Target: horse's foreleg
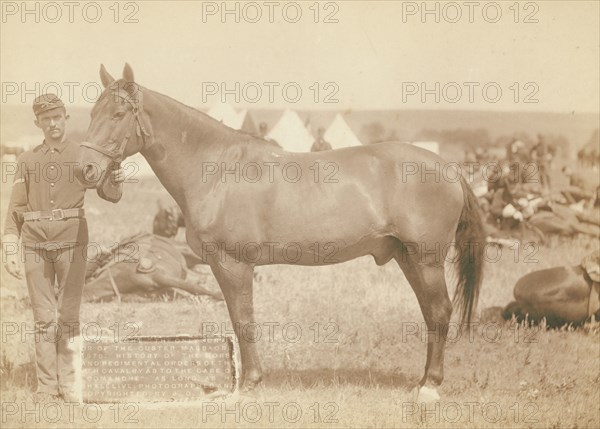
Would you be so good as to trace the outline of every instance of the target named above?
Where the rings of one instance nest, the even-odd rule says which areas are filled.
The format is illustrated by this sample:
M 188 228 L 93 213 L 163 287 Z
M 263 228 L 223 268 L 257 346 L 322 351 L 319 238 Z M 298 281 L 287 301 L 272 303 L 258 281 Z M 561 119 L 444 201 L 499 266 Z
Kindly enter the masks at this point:
M 256 346 L 256 339 L 247 335 L 249 326 L 255 326 L 253 306 L 253 266 L 242 262 L 233 261 L 217 262 L 212 262 L 210 266 L 220 286 L 226 301 L 231 321 L 239 342 L 242 370 L 242 390 L 247 391 L 251 390 L 262 380 L 262 372 Z
M 444 274 L 443 262 L 434 264 L 424 264 L 415 257 L 410 257 L 399 252 L 395 258 L 406 276 L 418 299 L 428 331 L 427 336 L 427 355 L 424 375 L 420 382 L 419 395 L 419 401 L 428 402 L 440 399 L 437 388 L 443 380 L 443 368 L 445 343 L 452 311 L 452 305 L 448 295 Z

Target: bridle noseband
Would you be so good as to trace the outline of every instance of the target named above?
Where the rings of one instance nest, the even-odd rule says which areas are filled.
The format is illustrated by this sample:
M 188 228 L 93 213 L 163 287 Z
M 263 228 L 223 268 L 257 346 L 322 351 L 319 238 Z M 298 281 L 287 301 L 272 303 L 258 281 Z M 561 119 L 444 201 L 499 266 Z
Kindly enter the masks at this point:
M 108 88 L 114 90 L 111 94 L 118 97 L 122 100 L 130 104 L 132 108 L 127 114 L 129 117 L 129 121 L 127 125 L 127 131 L 123 139 L 115 149 L 108 149 L 105 147 L 94 143 L 86 142 L 82 142 L 81 145 L 87 147 L 100 153 L 107 157 L 114 163 L 119 164 L 123 159 L 123 155 L 127 144 L 131 136 L 131 124 L 136 121 L 136 135 L 142 138 L 142 148 L 146 148 L 146 137 L 151 136 L 143 125 L 140 116 L 143 111 L 143 93 L 138 88 L 137 97 L 133 97 L 120 91 L 116 82 Z M 110 137 L 106 146 L 110 147 L 114 145 L 116 141 L 114 134 L 118 131 L 118 126 Z

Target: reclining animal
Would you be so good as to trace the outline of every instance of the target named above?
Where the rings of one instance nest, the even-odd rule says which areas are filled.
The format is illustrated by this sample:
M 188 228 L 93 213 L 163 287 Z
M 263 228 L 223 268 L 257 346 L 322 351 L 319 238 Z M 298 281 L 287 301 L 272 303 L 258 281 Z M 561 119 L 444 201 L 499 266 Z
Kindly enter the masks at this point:
M 83 292 L 83 298 L 87 301 L 107 300 L 116 298 L 120 300 L 122 294 L 134 294 L 144 296 L 157 296 L 168 290 L 182 290 L 193 295 L 206 295 L 219 300 L 224 300 L 220 290 L 212 291 L 200 285 L 201 281 L 191 280 L 199 275 L 195 273 L 190 274 L 190 268 L 202 262 L 189 248 L 186 244 L 177 243 L 170 239 L 149 233 L 140 233 L 124 239 L 116 246 L 93 261 L 88 263 L 86 275 L 86 282 Z
M 595 251 L 585 257 L 579 265 L 573 266 L 563 266 L 534 271 L 525 275 L 518 280 L 514 288 L 515 301 L 508 304 L 503 311 L 503 318 L 508 321 L 514 315 L 519 322 L 526 319 L 535 324 L 545 318 L 547 326 L 555 327 L 570 323 L 579 326 L 592 316 L 600 321 L 600 251 Z

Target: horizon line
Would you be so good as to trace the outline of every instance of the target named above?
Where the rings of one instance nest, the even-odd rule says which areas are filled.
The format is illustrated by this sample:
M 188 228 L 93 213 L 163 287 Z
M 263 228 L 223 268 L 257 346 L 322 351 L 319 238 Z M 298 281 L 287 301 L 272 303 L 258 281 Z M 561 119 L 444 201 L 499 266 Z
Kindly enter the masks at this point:
M 595 115 L 600 116 L 600 111 L 575 111 L 543 110 L 510 110 L 500 109 L 496 110 L 480 109 L 456 108 L 458 109 L 437 107 L 435 108 L 413 107 L 379 108 L 373 108 L 333 107 L 314 108 L 302 107 L 295 108 L 291 106 L 279 107 L 269 107 L 241 105 L 233 103 L 227 102 L 222 104 L 228 104 L 234 108 L 244 110 L 258 110 L 283 111 L 287 110 L 300 111 L 309 111 L 333 113 L 335 112 L 345 114 L 348 112 L 379 112 L 402 111 L 444 112 L 463 113 L 487 113 L 491 114 L 498 113 L 515 113 L 538 114 L 582 115 Z M 96 103 L 73 103 L 71 104 L 65 104 L 67 108 L 91 108 Z M 28 104 L 22 103 L 0 103 L 0 107 L 4 106 L 9 107 L 19 107 L 23 106 L 32 107 Z M 205 104 L 201 105 L 187 106 L 202 110 L 207 110 L 217 103 L 211 105 Z

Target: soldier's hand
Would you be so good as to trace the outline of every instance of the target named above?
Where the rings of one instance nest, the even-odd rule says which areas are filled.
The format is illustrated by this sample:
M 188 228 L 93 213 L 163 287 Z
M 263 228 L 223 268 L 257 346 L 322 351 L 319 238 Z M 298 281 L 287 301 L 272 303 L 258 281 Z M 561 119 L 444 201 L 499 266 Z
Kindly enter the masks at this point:
M 111 183 L 116 184 L 117 184 L 121 183 L 125 181 L 125 172 L 123 168 L 119 166 L 120 167 L 116 169 L 111 172 Z
M 10 234 L 3 237 L 2 242 L 2 255 L 5 268 L 7 272 L 18 279 L 22 279 L 23 275 L 20 258 L 21 252 L 20 253 L 19 238 L 15 235 Z

